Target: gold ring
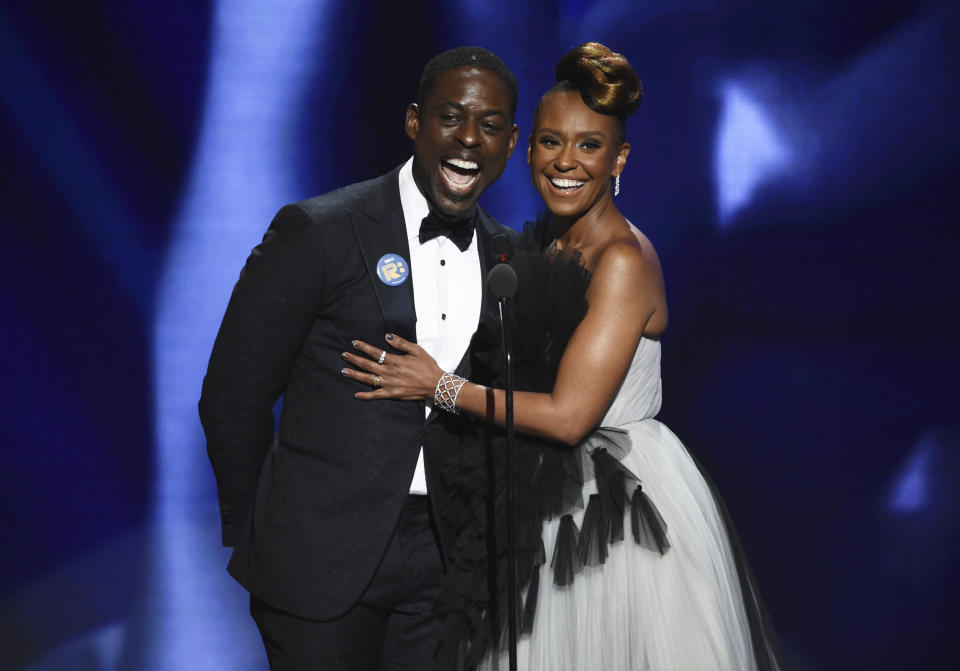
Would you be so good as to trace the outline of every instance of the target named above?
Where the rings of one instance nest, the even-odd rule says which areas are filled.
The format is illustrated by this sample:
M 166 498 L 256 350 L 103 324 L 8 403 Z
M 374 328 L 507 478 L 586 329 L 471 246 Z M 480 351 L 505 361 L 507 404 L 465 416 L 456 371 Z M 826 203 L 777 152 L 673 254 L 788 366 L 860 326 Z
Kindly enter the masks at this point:
M 387 354 L 385 350 L 382 350 L 379 358 L 377 362 L 378 364 L 383 365 L 385 358 Z
M 380 387 L 381 385 L 381 380 L 379 375 L 374 375 L 374 386 L 376 387 Z

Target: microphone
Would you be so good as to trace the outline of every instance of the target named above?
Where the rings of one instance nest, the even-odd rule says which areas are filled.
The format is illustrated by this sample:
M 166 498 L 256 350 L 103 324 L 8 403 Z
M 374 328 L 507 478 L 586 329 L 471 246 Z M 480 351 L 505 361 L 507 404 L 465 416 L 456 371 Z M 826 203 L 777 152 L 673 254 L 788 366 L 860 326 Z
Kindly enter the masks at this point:
M 497 299 L 501 324 L 501 333 L 504 352 L 505 374 L 505 427 L 507 450 L 506 466 L 507 542 L 507 591 L 508 611 L 509 671 L 517 671 L 517 639 L 519 604 L 516 574 L 516 553 L 517 521 L 514 506 L 514 474 L 515 470 L 513 393 L 514 389 L 512 362 L 511 330 L 511 317 L 510 302 L 516 292 L 518 280 L 515 270 L 506 263 L 500 263 L 492 268 L 487 277 L 487 287 L 491 294 Z
M 512 267 L 505 263 L 500 263 L 490 270 L 487 277 L 487 286 L 492 295 L 498 300 L 505 299 L 512 299 L 517 289 L 518 279 L 516 273 Z

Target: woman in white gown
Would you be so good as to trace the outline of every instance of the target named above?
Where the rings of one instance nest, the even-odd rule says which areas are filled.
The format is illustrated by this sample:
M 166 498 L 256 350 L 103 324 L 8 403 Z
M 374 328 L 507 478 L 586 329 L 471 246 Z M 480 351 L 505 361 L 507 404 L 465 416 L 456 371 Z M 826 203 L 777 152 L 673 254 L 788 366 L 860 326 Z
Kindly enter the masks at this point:
M 519 380 L 522 390 L 515 395 L 515 428 L 528 438 L 519 450 L 519 506 L 522 515 L 518 574 L 526 605 L 518 652 L 519 668 L 534 671 L 668 671 L 762 671 L 782 668 L 765 612 L 720 501 L 696 462 L 670 430 L 655 419 L 661 401 L 659 337 L 667 326 L 667 307 L 660 265 L 650 241 L 617 210 L 614 199 L 631 147 L 625 140 L 625 118 L 640 106 L 641 82 L 625 58 L 594 42 L 570 51 L 557 65 L 557 84 L 544 95 L 536 111 L 528 151 L 532 180 L 552 214 L 552 243 L 536 258 L 520 247 L 511 262 L 522 276 L 516 303 Z M 487 494 L 482 457 L 490 452 L 479 446 L 448 467 L 452 488 L 462 487 L 461 526 L 445 607 L 452 613 L 437 668 L 507 669 L 502 637 L 503 611 L 476 593 L 486 590 L 490 559 L 483 513 L 466 510 Z M 487 386 L 475 383 L 493 352 L 483 352 L 483 323 L 474 343 L 474 383 L 442 371 L 419 346 L 388 335 L 388 345 L 406 356 L 381 357 L 381 348 L 358 342 L 358 349 L 370 358 L 350 354 L 348 376 L 381 388 L 358 396 L 365 398 L 433 399 L 438 408 L 475 415 L 502 426 L 504 403 L 496 372 L 486 375 Z

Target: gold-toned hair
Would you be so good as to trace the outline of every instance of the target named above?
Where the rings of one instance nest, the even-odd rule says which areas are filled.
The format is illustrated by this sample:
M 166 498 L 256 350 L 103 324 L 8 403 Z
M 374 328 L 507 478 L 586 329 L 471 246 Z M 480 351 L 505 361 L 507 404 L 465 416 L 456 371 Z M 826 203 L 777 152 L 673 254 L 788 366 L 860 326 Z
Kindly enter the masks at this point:
M 625 119 L 639 108 L 642 100 L 642 83 L 629 61 L 622 55 L 597 42 L 587 42 L 573 49 L 560 59 L 556 67 L 556 85 L 547 92 L 577 90 L 585 104 L 596 112 L 616 117 L 619 143 L 625 142 Z
M 570 81 L 579 90 L 586 104 L 599 113 L 617 116 L 621 115 L 626 116 L 636 111 L 642 101 L 642 84 L 636 72 L 624 56 L 597 42 L 587 42 L 573 49 L 560 60 L 556 67 L 556 82 Z

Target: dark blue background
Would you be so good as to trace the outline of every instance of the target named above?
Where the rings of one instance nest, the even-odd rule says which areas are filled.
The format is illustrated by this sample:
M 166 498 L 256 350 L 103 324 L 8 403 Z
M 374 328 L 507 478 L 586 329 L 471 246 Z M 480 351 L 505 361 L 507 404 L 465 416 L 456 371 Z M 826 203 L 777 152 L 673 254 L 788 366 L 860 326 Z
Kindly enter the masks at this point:
M 518 121 L 524 143 L 537 97 L 552 84 L 553 63 L 572 46 L 594 38 L 627 55 L 645 82 L 645 103 L 627 125 L 632 150 L 617 205 L 659 247 L 672 316 L 664 344 L 664 420 L 709 468 L 732 510 L 793 669 L 953 669 L 960 661 L 951 638 L 958 594 L 957 561 L 960 329 L 954 315 L 960 301 L 959 167 L 960 12 L 952 2 L 681 0 L 673 3 L 531 2 L 262 2 L 40 2 L 5 3 L 0 12 L 0 190 L 0 373 L 4 382 L 0 421 L 0 645 L 3 669 L 264 669 L 266 665 L 240 591 L 223 572 L 227 554 L 219 547 L 213 486 L 195 411 L 204 364 L 233 280 L 278 206 L 382 173 L 410 155 L 401 120 L 427 58 L 448 47 L 479 43 L 503 56 L 522 83 Z M 502 221 L 517 228 L 540 208 L 527 177 L 523 146 L 483 202 Z

